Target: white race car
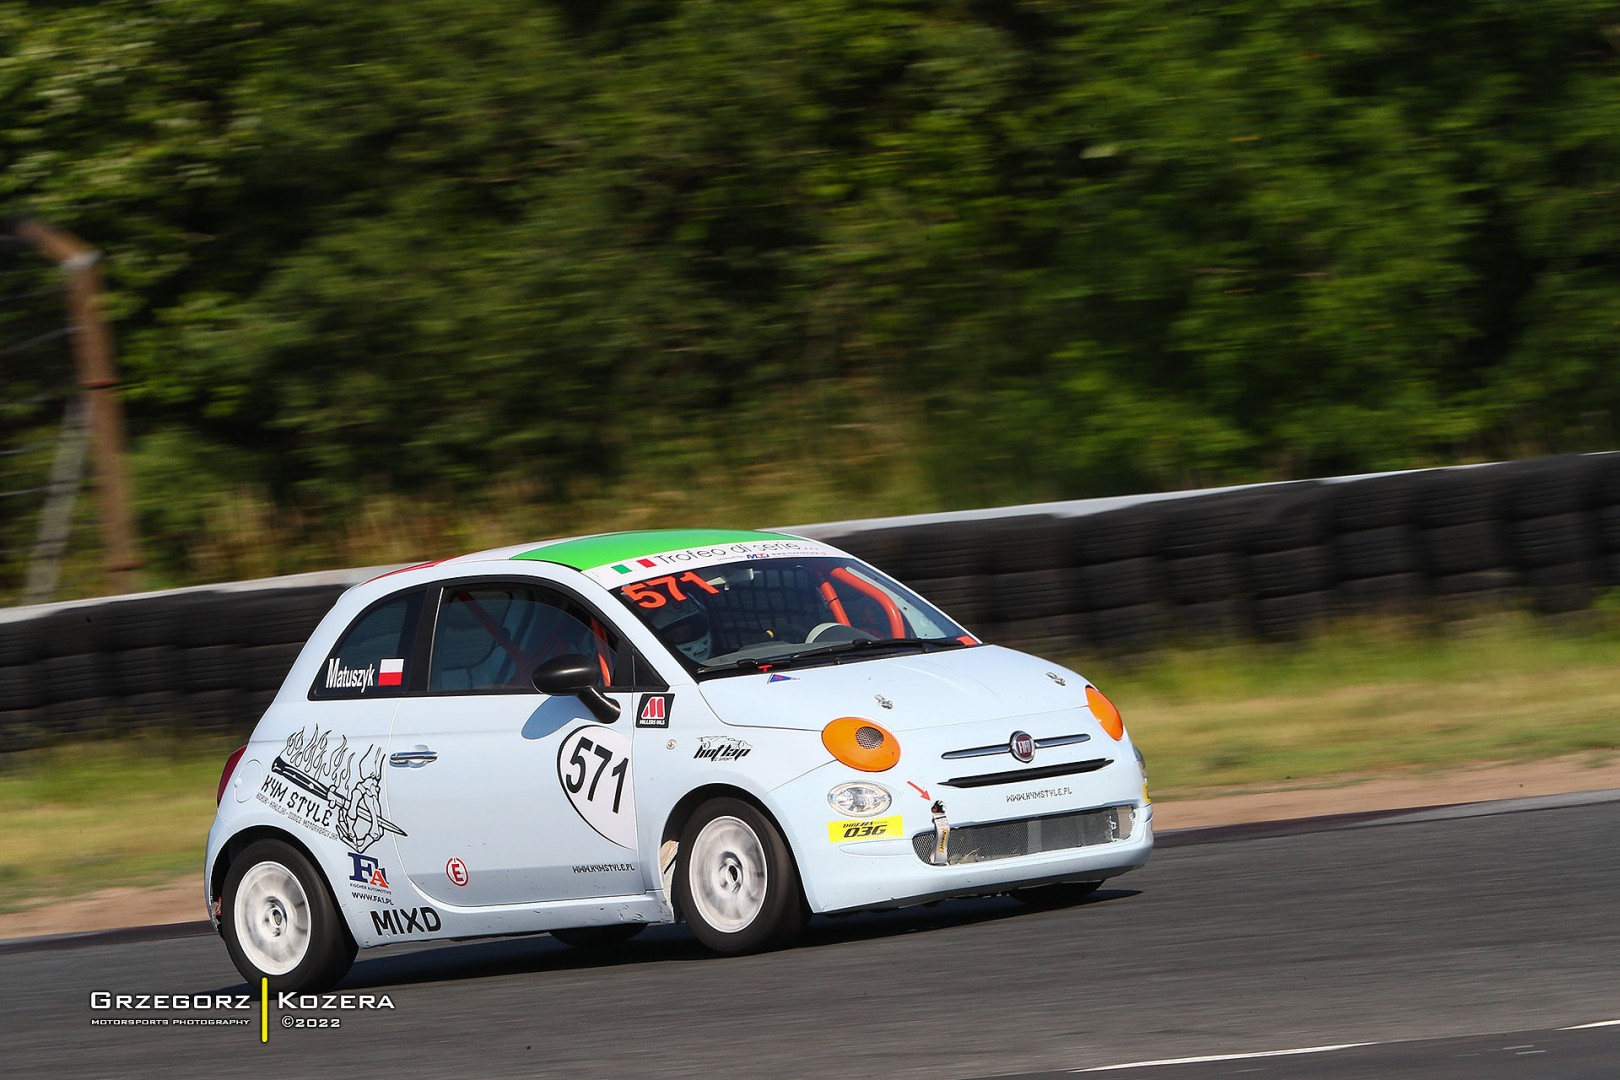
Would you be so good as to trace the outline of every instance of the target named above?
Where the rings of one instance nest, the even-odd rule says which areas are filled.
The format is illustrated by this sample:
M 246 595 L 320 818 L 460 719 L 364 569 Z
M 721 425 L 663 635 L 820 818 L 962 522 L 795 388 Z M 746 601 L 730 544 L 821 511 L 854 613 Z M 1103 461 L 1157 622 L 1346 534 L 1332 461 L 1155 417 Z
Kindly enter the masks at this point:
M 319 989 L 343 977 L 360 946 L 544 932 L 577 947 L 623 942 L 649 924 L 685 921 L 705 947 L 732 954 L 787 942 L 810 915 L 896 907 L 950 897 L 1009 893 L 1040 904 L 1073 901 L 1148 859 L 1153 819 L 1141 761 L 1113 704 L 1079 674 L 1028 655 L 983 643 L 917 595 L 860 560 L 817 541 L 764 532 L 695 530 L 621 533 L 494 550 L 394 572 L 348 590 L 317 627 L 250 739 L 225 765 L 204 867 L 208 910 L 242 976 L 280 992 Z

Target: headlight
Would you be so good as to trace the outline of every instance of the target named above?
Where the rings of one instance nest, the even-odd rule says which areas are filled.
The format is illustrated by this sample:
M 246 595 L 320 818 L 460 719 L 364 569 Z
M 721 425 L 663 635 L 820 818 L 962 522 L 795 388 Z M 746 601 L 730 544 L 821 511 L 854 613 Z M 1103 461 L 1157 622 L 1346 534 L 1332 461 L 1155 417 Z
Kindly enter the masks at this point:
M 848 818 L 859 818 L 881 815 L 890 808 L 892 801 L 891 793 L 880 785 L 861 782 L 851 782 L 838 785 L 828 792 L 827 801 L 832 808 Z

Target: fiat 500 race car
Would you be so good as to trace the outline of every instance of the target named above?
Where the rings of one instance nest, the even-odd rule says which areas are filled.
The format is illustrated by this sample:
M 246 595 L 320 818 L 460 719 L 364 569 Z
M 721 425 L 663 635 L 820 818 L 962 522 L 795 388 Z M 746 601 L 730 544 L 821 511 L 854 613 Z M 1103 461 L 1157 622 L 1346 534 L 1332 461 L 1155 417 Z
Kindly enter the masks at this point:
M 393 572 L 348 590 L 315 630 L 251 738 L 225 765 L 204 865 L 208 911 L 241 975 L 279 991 L 315 990 L 341 979 L 360 948 L 410 941 L 548 932 L 574 947 L 619 943 L 649 924 L 685 921 L 703 945 L 725 954 L 758 950 L 790 940 L 808 915 L 896 907 L 950 897 L 1008 893 L 1041 903 L 1073 901 L 1148 859 L 1153 819 L 1141 762 L 1114 706 L 1078 673 L 980 640 L 916 594 L 858 559 L 814 540 L 764 532 L 662 531 L 613 534 L 495 550 Z

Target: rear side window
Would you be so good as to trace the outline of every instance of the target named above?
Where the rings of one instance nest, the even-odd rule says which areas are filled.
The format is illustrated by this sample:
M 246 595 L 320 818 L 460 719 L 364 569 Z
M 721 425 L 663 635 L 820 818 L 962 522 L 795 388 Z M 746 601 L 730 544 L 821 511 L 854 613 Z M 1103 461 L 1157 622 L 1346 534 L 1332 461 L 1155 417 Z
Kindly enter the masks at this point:
M 384 600 L 359 616 L 344 633 L 323 664 L 311 690 L 311 697 L 319 699 L 344 699 L 400 695 L 408 685 L 423 594 L 418 590 Z
M 603 686 L 612 684 L 618 659 L 619 637 L 582 605 L 558 593 L 522 585 L 482 584 L 447 588 L 438 613 L 428 685 L 429 692 L 450 693 L 487 692 L 533 692 L 531 678 L 536 665 L 564 653 L 592 657 L 601 668 Z

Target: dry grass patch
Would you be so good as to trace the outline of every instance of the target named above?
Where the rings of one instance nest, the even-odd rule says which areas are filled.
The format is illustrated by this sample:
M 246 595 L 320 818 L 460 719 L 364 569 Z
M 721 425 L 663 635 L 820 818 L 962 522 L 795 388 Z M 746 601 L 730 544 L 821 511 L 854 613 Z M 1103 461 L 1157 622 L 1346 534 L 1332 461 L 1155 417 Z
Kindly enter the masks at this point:
M 1620 743 L 1620 639 L 1607 616 L 1595 616 L 1575 629 L 1543 624 L 1526 616 L 1503 616 L 1437 629 L 1388 622 L 1351 625 L 1309 642 L 1287 646 L 1245 645 L 1161 652 L 1119 672 L 1106 672 L 1095 662 L 1083 667 L 1121 706 L 1135 738 L 1146 753 L 1155 787 L 1178 794 L 1282 785 L 1306 779 L 1615 749 Z
M 206 837 L 215 810 L 214 795 L 225 757 L 233 747 L 220 740 L 154 739 L 104 742 L 0 756 L 0 861 L 0 911 L 13 911 L 53 897 L 70 896 L 116 886 L 153 884 L 189 871 L 200 875 Z

